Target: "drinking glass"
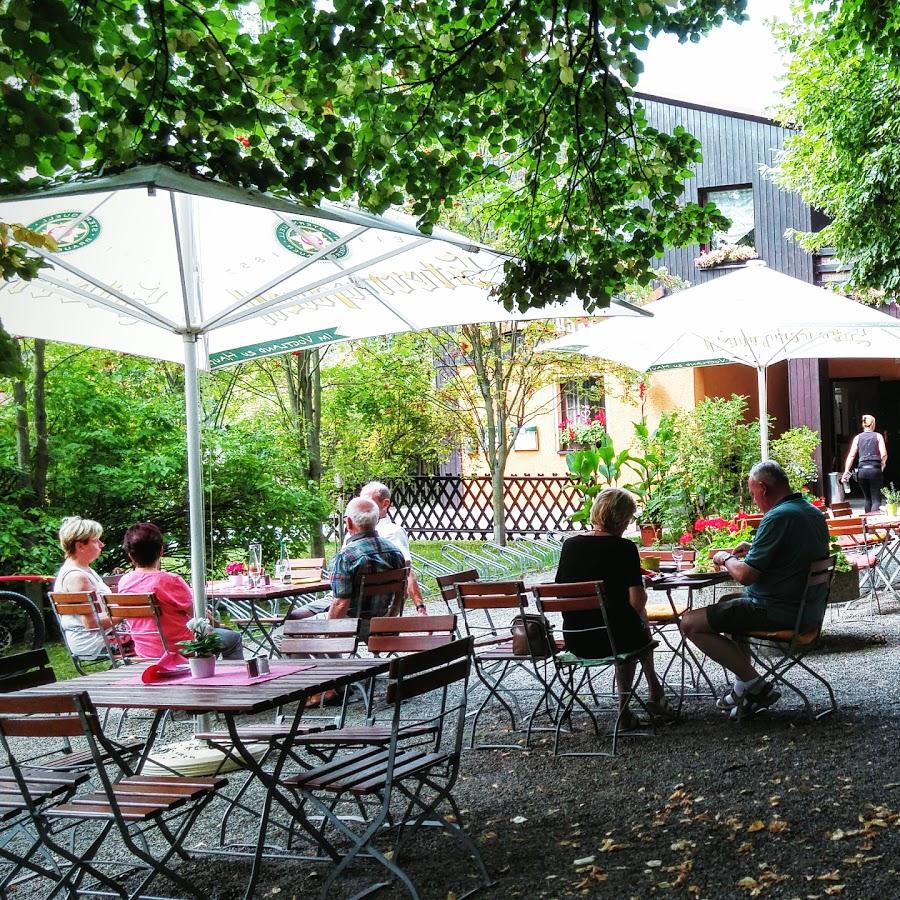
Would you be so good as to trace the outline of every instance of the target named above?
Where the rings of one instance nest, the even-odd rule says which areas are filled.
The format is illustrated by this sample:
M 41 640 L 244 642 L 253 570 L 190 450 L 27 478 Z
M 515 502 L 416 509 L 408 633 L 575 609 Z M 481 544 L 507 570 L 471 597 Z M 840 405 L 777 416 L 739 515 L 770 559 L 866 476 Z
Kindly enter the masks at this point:
M 249 545 L 248 554 L 248 564 L 249 576 L 251 587 L 257 587 L 261 582 L 262 570 L 262 544 L 258 542 L 254 542 Z
M 684 549 L 678 545 L 672 548 L 672 558 L 675 564 L 676 571 L 680 571 L 684 555 Z

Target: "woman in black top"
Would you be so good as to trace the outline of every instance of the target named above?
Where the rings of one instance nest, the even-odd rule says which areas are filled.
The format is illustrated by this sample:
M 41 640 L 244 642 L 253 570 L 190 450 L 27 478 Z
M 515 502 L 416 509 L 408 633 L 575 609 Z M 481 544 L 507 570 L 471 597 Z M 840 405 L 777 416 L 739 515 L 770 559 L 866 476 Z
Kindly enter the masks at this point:
M 555 579 L 556 583 L 604 581 L 607 616 L 616 654 L 645 650 L 640 657 L 649 692 L 648 710 L 654 717 L 672 719 L 675 715 L 666 702 L 662 685 L 654 671 L 652 643 L 646 621 L 646 594 L 643 584 L 639 554 L 636 544 L 621 537 L 637 509 L 632 494 L 618 488 L 610 488 L 600 493 L 594 501 L 591 511 L 592 532 L 572 537 L 565 541 Z M 611 655 L 609 635 L 603 628 L 603 616 L 598 610 L 563 614 L 563 635 L 567 650 L 583 658 L 601 658 Z M 617 665 L 616 670 L 619 704 L 622 714 L 620 725 L 625 730 L 637 727 L 641 722 L 626 706 L 635 674 L 636 662 Z
M 881 489 L 883 485 L 883 472 L 887 459 L 887 453 L 884 439 L 880 433 L 875 432 L 876 420 L 872 415 L 863 415 L 862 420 L 863 431 L 854 437 L 849 449 L 845 464 L 842 480 L 846 482 L 850 477 L 850 470 L 854 459 L 858 457 L 857 466 L 857 478 L 865 500 L 865 512 L 880 512 L 881 500 Z

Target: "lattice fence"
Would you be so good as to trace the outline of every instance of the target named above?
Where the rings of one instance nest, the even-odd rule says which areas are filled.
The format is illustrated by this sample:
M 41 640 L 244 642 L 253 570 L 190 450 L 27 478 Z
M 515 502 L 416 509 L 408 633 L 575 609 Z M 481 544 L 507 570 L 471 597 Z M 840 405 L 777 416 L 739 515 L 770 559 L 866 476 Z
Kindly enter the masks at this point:
M 390 484 L 393 495 L 392 519 L 404 527 L 411 537 L 430 539 L 459 539 L 488 537 L 493 533 L 492 486 L 490 477 L 418 476 Z M 567 478 L 548 476 L 512 476 L 504 479 L 504 505 L 508 535 L 535 535 L 550 531 L 572 529 L 570 517 L 581 505 L 580 495 Z

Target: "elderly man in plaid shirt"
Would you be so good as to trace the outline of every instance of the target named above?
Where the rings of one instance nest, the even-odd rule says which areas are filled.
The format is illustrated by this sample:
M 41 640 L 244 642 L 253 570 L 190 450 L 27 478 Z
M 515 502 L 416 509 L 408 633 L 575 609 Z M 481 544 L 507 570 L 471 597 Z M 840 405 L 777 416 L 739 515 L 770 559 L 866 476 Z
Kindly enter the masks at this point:
M 391 596 L 376 596 L 365 599 L 367 609 L 351 609 L 350 604 L 362 574 L 402 568 L 406 565 L 403 554 L 398 547 L 378 535 L 376 529 L 380 516 L 379 506 L 372 500 L 360 497 L 350 501 L 345 509 L 346 526 L 350 536 L 333 559 L 331 581 L 333 597 L 328 613 L 328 618 L 341 618 L 349 615 L 365 619 L 387 614 Z

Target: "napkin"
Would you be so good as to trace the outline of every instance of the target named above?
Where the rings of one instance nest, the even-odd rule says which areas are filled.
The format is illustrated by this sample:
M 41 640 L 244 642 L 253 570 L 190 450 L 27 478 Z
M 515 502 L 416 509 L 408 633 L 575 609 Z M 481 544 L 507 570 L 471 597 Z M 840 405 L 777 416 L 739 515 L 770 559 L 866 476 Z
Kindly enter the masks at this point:
M 147 667 L 142 674 L 142 683 L 152 683 L 182 676 L 189 670 L 188 662 L 186 658 L 176 651 L 167 651 L 162 656 L 159 661 Z

